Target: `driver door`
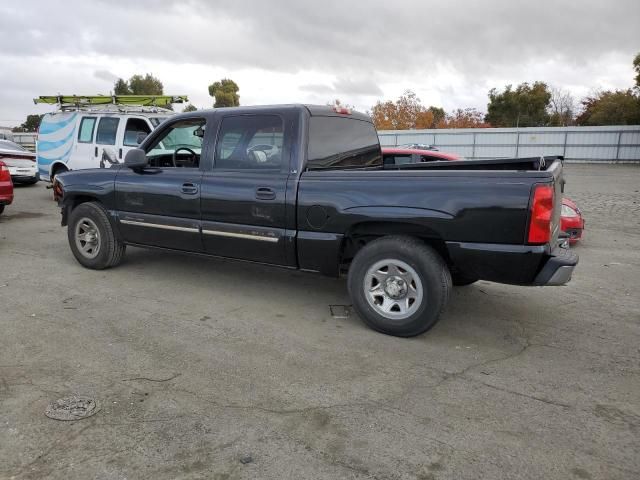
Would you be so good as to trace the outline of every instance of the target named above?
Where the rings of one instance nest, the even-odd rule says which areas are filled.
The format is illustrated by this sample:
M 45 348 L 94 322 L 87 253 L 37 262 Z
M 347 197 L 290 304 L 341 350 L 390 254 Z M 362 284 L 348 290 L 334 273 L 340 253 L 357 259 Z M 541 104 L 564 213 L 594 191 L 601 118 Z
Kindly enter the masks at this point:
M 163 126 L 162 130 L 154 132 L 152 140 L 146 143 L 145 150 L 150 164 L 146 169 L 135 171 L 125 167 L 120 169 L 116 178 L 116 204 L 119 227 L 125 241 L 130 243 L 197 252 L 202 251 L 200 211 L 200 188 L 203 171 L 199 161 L 207 144 L 204 140 L 206 133 L 206 119 L 195 116 L 180 119 Z

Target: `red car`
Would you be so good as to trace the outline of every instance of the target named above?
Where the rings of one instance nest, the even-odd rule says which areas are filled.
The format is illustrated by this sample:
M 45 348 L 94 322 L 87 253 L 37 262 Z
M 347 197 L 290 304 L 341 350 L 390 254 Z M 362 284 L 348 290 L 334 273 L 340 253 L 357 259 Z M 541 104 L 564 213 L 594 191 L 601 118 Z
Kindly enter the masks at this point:
M 12 203 L 14 195 L 13 192 L 13 184 L 11 178 L 10 172 L 8 168 L 4 163 L 0 161 L 0 214 L 4 211 L 5 205 L 8 205 Z
M 573 201 L 565 197 L 562 202 L 561 219 L 561 230 L 569 235 L 569 243 L 574 244 L 582 239 L 583 231 L 585 226 L 585 222 L 582 216 L 582 212 Z
M 421 150 L 412 148 L 394 147 L 383 147 L 382 149 L 384 165 L 397 165 L 435 161 L 445 161 L 462 160 L 463 158 L 455 154 L 447 153 L 435 150 Z
M 399 165 L 435 161 L 449 161 L 462 160 L 463 157 L 451 153 L 447 153 L 435 150 L 422 150 L 413 148 L 393 147 L 383 147 L 382 152 L 385 165 Z M 580 210 L 573 201 L 566 197 L 563 198 L 561 214 L 561 230 L 569 235 L 569 243 L 574 244 L 582 238 L 585 223 Z

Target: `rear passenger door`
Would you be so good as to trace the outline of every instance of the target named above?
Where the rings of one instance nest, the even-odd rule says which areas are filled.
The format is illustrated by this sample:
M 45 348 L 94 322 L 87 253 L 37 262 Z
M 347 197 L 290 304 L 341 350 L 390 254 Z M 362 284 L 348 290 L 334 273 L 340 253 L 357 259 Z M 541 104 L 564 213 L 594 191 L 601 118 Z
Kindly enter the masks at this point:
M 227 257 L 244 259 L 286 266 L 287 231 L 286 226 L 286 187 L 290 169 L 289 165 L 291 138 L 292 134 L 285 126 L 285 119 L 279 114 L 257 114 L 253 115 L 228 115 L 223 117 L 219 126 L 212 167 L 203 173 L 201 187 L 202 228 L 204 248 L 207 253 Z

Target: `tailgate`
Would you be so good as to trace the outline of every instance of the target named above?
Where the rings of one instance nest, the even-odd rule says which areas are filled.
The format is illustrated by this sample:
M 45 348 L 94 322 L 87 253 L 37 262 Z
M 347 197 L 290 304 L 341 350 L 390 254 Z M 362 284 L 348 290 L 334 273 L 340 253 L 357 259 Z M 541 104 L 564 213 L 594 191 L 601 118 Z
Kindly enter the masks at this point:
M 554 207 L 552 219 L 552 232 L 550 244 L 552 249 L 557 245 L 558 237 L 560 233 L 560 223 L 562 200 L 564 190 L 563 167 L 562 161 L 556 160 L 549 170 L 554 174 L 552 179 L 554 188 Z

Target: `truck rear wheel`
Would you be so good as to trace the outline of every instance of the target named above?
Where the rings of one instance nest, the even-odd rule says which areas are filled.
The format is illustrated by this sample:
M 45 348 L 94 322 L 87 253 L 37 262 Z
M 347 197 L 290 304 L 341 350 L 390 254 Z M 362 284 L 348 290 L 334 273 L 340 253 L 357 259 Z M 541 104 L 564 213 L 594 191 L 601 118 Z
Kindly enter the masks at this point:
M 72 210 L 69 218 L 67 231 L 69 244 L 72 252 L 79 263 L 88 268 L 99 270 L 115 266 L 120 263 L 126 249 L 126 245 L 119 241 L 114 232 L 105 210 L 100 204 L 93 202 L 89 202 L 81 204 Z
M 405 337 L 415 336 L 425 332 L 436 324 L 447 302 L 452 286 L 451 274 L 446 264 L 437 252 L 420 240 L 412 237 L 398 236 L 389 236 L 372 241 L 363 247 L 356 255 L 349 269 L 348 286 L 354 309 L 367 325 L 376 330 L 386 334 Z

